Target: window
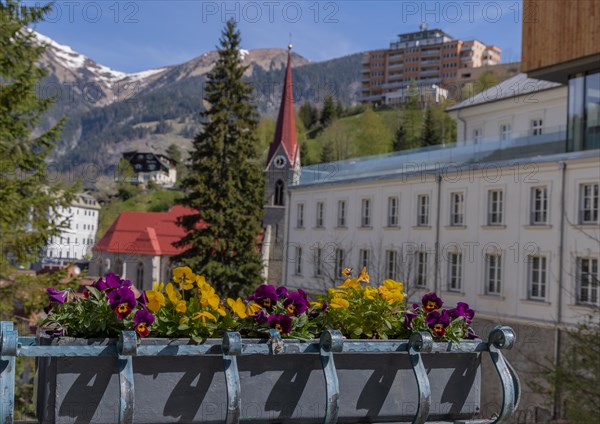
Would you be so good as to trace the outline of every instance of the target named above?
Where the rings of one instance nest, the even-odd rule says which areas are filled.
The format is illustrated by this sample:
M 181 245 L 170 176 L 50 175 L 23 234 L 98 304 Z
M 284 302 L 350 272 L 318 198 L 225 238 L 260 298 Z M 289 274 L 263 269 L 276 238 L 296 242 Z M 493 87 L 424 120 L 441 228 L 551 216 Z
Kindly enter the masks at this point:
M 343 278 L 342 273 L 343 268 L 344 270 L 345 260 L 345 253 L 344 249 L 336 249 L 335 265 L 335 269 L 334 270 L 335 274 L 334 278 L 337 279 L 341 279 Z
M 143 289 L 144 269 L 144 266 L 142 262 L 138 262 L 136 272 L 136 286 L 139 290 Z
M 302 256 L 303 250 L 302 252 L 302 247 L 296 246 L 295 268 L 295 275 L 302 275 Z
M 598 223 L 598 212 L 599 184 L 595 183 L 580 184 L 580 214 L 579 224 L 594 224 Z
M 303 203 L 299 203 L 297 206 L 297 225 L 296 223 L 297 228 L 304 228 L 304 205 Z
M 599 289 L 598 270 L 598 259 L 590 258 L 581 258 L 577 258 L 577 271 L 578 297 L 578 303 L 600 306 L 598 293 Z
M 345 227 L 346 225 L 346 201 L 342 200 L 338 200 L 337 226 L 340 227 Z
M 547 258 L 543 256 L 528 256 L 528 298 L 534 300 L 545 300 L 546 296 L 547 268 L 546 269 Z
M 596 149 L 600 147 L 600 71 L 594 70 L 587 73 L 579 73 L 570 77 L 569 81 L 568 96 L 568 151 L 578 151 L 592 149 Z
M 547 224 L 548 220 L 548 195 L 546 187 L 533 187 L 531 190 L 531 214 L 530 225 L 542 225 Z
M 511 124 L 501 124 L 500 127 L 500 140 L 503 141 L 509 141 L 511 138 Z
M 275 183 L 274 201 L 273 205 L 279 206 L 283 206 L 284 204 L 284 184 L 282 180 L 277 180 L 276 185 Z
M 481 128 L 477 128 L 472 131 L 473 138 L 474 144 L 478 144 L 482 139 L 482 134 L 483 132 Z
M 464 194 L 461 192 L 457 192 L 455 193 L 451 193 L 450 218 L 450 226 L 460 226 L 464 225 Z
M 317 202 L 316 207 L 316 227 L 321 228 L 324 226 L 324 203 L 322 202 Z
M 322 249 L 319 247 L 317 247 L 314 252 L 314 275 L 317 276 L 321 276 L 322 274 Z
M 503 201 L 503 190 L 488 190 L 488 220 L 487 224 L 491 226 L 496 225 L 502 225 Z
M 398 278 L 397 272 L 398 268 L 397 257 L 398 259 L 398 254 L 396 250 L 386 250 L 386 270 L 385 274 L 387 279 L 397 280 Z
M 417 217 L 417 226 L 429 226 L 429 195 L 419 195 L 417 202 L 418 206 Z
M 364 227 L 369 227 L 371 224 L 371 220 L 370 199 L 362 199 L 361 218 L 361 226 Z
M 388 216 L 387 223 L 388 227 L 397 227 L 398 225 L 398 197 L 392 196 L 393 197 L 388 197 Z
M 415 252 L 416 258 L 415 281 L 415 285 L 419 287 L 426 287 L 427 283 L 427 252 Z
M 359 270 L 361 270 L 365 267 L 368 271 L 369 270 L 370 266 L 370 250 L 368 249 L 360 249 L 359 252 Z
M 486 254 L 485 263 L 485 268 L 486 272 L 485 277 L 485 290 L 486 294 L 495 295 L 500 295 L 501 291 L 501 255 L 495 254 Z
M 462 286 L 462 253 L 450 252 L 448 254 L 448 268 L 447 283 L 448 291 L 460 291 Z
M 533 136 L 535 136 L 542 135 L 543 124 L 543 120 L 541 119 L 534 119 L 532 120 L 531 121 L 531 131 Z
M 115 269 L 114 273 L 116 274 L 124 277 L 123 274 L 124 267 L 122 259 L 117 259 L 115 263 Z

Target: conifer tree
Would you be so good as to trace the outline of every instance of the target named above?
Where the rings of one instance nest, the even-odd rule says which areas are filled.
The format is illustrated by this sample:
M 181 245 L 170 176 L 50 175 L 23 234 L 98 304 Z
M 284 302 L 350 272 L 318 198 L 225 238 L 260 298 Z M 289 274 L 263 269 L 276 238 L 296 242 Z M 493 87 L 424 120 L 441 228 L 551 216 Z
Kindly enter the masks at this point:
M 425 117 L 423 123 L 423 129 L 421 135 L 421 146 L 430 146 L 434 145 L 441 144 L 441 137 L 436 124 L 433 118 L 433 114 L 431 108 L 427 107 L 425 111 Z
M 68 189 L 50 178 L 46 170 L 47 162 L 57 144 L 64 120 L 44 132 L 38 127 L 43 115 L 53 104 L 53 98 L 41 98 L 36 95 L 36 87 L 47 74 L 37 64 L 45 48 L 38 40 L 34 32 L 27 29 L 29 25 L 40 22 L 51 9 L 51 5 L 41 6 L 28 6 L 13 0 L 1 0 L 0 5 L 0 201 L 2 208 L 0 218 L 0 276 L 6 275 L 9 256 L 14 264 L 22 264 L 34 259 L 50 237 L 59 233 L 59 226 L 66 225 L 65 219 L 59 221 L 59 209 L 69 205 L 73 197 L 73 189 Z
M 174 259 L 189 266 L 197 273 L 204 276 L 223 295 L 235 296 L 252 288 L 262 282 L 259 237 L 261 230 L 264 184 L 256 133 L 258 118 L 255 108 L 251 103 L 252 87 L 242 79 L 246 67 L 242 65 L 240 54 L 240 35 L 234 20 L 229 20 L 222 32 L 217 62 L 207 76 L 205 99 L 209 106 L 202 116 L 205 122 L 201 133 L 194 138 L 189 175 L 182 183 L 187 193 L 180 203 L 200 212 L 185 216 L 178 221 L 188 233 L 176 244 L 187 249 Z
M 392 150 L 395 151 L 405 150 L 407 145 L 406 136 L 406 130 L 405 130 L 403 125 L 399 123 L 398 127 L 395 132 L 394 137 L 393 143 Z
M 329 125 L 332 121 L 336 119 L 336 109 L 335 102 L 332 96 L 326 96 L 324 100 L 323 108 L 321 112 L 320 123 L 324 126 Z
M 335 160 L 334 153 L 334 149 L 333 145 L 331 141 L 326 141 L 322 147 L 320 158 L 320 162 L 322 163 L 331 162 Z

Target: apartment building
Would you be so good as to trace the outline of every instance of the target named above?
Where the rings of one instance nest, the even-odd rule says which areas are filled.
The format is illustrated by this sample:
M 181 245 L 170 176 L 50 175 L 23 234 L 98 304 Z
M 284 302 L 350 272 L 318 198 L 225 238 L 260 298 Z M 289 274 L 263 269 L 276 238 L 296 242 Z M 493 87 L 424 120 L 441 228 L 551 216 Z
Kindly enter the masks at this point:
M 52 237 L 43 251 L 42 265 L 60 265 L 71 262 L 84 260 L 86 257 L 91 255 L 91 249 L 96 241 L 96 234 L 98 225 L 100 206 L 94 197 L 87 193 L 79 194 L 68 208 L 59 208 L 58 215 L 54 218 L 56 222 L 65 222 L 59 235 Z
M 440 29 L 428 29 L 422 24 L 421 31 L 399 35 L 398 40 L 391 42 L 389 48 L 367 52 L 363 58 L 361 72 L 361 92 L 360 101 L 364 103 L 379 104 L 389 103 L 388 97 L 394 93 L 409 85 L 413 80 L 419 87 L 446 86 L 450 85 L 458 81 L 460 69 L 494 65 L 500 62 L 501 51 L 497 46 L 487 45 L 477 40 L 470 40 L 466 41 L 455 39 Z

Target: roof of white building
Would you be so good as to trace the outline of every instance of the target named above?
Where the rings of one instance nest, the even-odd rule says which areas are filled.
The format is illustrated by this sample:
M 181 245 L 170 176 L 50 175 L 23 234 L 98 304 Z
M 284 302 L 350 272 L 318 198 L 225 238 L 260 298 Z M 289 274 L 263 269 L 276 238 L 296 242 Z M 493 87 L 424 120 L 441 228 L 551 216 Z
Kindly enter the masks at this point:
M 483 104 L 522 96 L 531 96 L 531 94 L 551 89 L 562 87 L 562 84 L 530 78 L 523 72 L 518 74 L 463 101 L 453 106 L 446 109 L 446 111 L 456 110 Z

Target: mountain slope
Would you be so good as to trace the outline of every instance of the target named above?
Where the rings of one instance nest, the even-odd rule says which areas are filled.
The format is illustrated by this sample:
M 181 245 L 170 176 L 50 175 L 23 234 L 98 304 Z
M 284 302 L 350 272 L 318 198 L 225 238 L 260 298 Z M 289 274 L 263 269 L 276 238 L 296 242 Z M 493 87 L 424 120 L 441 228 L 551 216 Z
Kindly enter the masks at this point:
M 181 64 L 130 74 L 117 71 L 102 65 L 83 55 L 40 34 L 36 34 L 41 42 L 48 46 L 40 64 L 49 71 L 49 77 L 40 85 L 40 96 L 55 95 L 56 102 L 42 126 L 49 126 L 65 115 L 69 117 L 55 156 L 60 162 L 78 165 L 93 163 L 104 169 L 116 164 L 122 152 L 139 148 L 164 151 L 170 143 L 178 144 L 183 151 L 190 149 L 192 137 L 200 130 L 199 114 L 203 109 L 203 86 L 205 77 L 219 56 L 216 51 L 206 53 Z M 295 100 L 297 105 L 307 101 L 320 104 L 326 95 L 334 95 L 346 104 L 354 103 L 359 89 L 361 55 L 357 54 L 324 62 L 313 63 L 292 51 Z M 274 117 L 279 107 L 284 71 L 288 53 L 286 49 L 258 49 L 240 51 L 243 62 L 247 65 L 246 78 L 255 88 L 254 101 L 260 114 Z

